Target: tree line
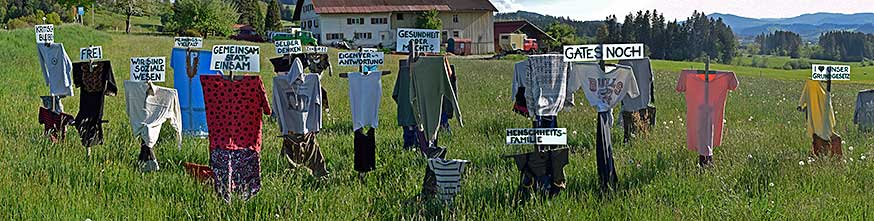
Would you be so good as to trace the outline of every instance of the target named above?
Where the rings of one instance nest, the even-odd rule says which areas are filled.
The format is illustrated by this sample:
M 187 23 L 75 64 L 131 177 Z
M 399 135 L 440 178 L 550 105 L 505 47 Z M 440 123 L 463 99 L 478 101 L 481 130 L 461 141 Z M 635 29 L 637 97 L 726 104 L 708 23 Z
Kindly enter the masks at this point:
M 767 33 L 761 34 L 755 37 L 755 42 L 758 47 L 758 54 L 762 55 L 766 55 L 789 56 L 793 58 L 800 58 L 803 45 L 802 40 L 799 34 L 789 31 L 782 31 L 778 30 L 773 33 Z
M 818 59 L 832 60 L 850 62 L 866 61 L 864 60 L 874 59 L 874 34 L 867 34 L 859 32 L 841 31 L 832 31 L 821 34 L 818 44 L 818 48 L 815 49 L 811 55 L 811 57 Z

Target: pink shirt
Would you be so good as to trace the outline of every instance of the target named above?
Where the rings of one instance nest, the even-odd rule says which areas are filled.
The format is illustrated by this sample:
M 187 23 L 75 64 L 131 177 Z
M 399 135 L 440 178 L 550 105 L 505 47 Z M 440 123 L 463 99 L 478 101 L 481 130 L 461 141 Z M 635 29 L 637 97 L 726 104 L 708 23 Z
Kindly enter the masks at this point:
M 687 148 L 690 150 L 697 150 L 701 156 L 711 156 L 713 147 L 721 145 L 724 111 L 727 96 L 729 90 L 735 90 L 738 85 L 738 80 L 733 72 L 716 71 L 709 74 L 709 85 L 705 79 L 705 74 L 700 74 L 694 70 L 684 70 L 680 74 L 676 90 L 679 92 L 685 92 L 685 96 L 687 107 L 687 116 L 686 120 L 687 132 Z M 705 91 L 705 86 L 710 88 Z

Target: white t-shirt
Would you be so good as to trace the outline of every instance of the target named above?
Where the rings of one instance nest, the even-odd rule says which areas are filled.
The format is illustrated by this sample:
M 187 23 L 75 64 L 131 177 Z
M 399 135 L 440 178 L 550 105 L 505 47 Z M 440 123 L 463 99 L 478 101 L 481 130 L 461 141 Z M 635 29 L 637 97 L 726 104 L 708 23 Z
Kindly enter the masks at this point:
M 378 128 L 378 115 L 382 92 L 381 77 L 381 72 L 371 72 L 366 75 L 359 72 L 355 72 L 348 75 L 349 83 L 349 96 L 354 130 L 357 130 L 367 125 L 373 128 Z
M 579 89 L 583 89 L 587 99 L 591 105 L 595 107 L 600 112 L 605 112 L 610 110 L 618 104 L 627 95 L 632 98 L 639 96 L 639 90 L 631 67 L 623 65 L 616 65 L 614 69 L 607 72 L 601 69 L 599 64 L 595 63 L 574 63 L 571 68 L 570 74 L 576 76 L 573 81 L 568 83 L 569 93 Z
M 529 65 L 528 82 L 529 87 L 526 88 L 526 98 L 531 117 L 538 116 L 556 116 L 565 104 L 568 75 L 568 64 L 562 61 L 563 55 L 551 54 L 545 55 L 534 55 L 529 57 L 527 61 Z

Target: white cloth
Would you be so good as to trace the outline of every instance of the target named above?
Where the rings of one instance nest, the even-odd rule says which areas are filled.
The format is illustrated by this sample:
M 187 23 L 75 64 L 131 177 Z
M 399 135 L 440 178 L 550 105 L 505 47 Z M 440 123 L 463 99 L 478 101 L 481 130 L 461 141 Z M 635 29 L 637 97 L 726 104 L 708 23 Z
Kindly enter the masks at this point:
M 563 107 L 565 103 L 567 93 L 568 67 L 567 63 L 562 61 L 562 55 L 551 54 L 545 55 L 534 55 L 529 57 L 527 61 L 529 66 L 528 81 L 530 87 L 526 87 L 526 91 L 525 95 L 529 111 L 531 117 L 540 116 L 556 116 Z
M 174 89 L 151 85 L 147 83 L 131 81 L 124 82 L 127 111 L 130 121 L 132 130 L 135 135 L 139 136 L 146 142 L 149 147 L 154 147 L 159 137 L 162 124 L 168 121 L 176 132 L 177 140 L 177 148 L 181 149 L 182 135 L 181 130 L 182 126 L 180 105 L 178 98 L 178 92 Z
M 514 65 L 514 77 L 512 83 L 512 88 L 510 98 L 511 100 L 515 100 L 517 94 L 520 87 L 528 88 L 528 78 L 529 66 L 527 61 L 520 61 Z
M 439 194 L 439 198 L 445 201 L 451 201 L 456 194 L 460 192 L 462 176 L 464 172 L 464 165 L 470 161 L 464 160 L 447 160 L 436 158 L 430 158 L 428 161 L 428 165 L 435 175 Z
M 571 68 L 570 75 L 575 76 L 572 81 L 568 83 L 568 91 L 573 92 L 579 89 L 583 89 L 587 99 L 591 105 L 595 107 L 600 112 L 605 112 L 609 111 L 618 104 L 627 95 L 632 98 L 639 96 L 639 91 L 636 80 L 634 77 L 632 68 L 624 65 L 616 65 L 614 69 L 607 72 L 601 69 L 599 64 L 595 63 L 574 63 Z
M 638 111 L 649 107 L 653 107 L 653 100 L 654 94 L 653 87 L 654 78 L 649 58 L 643 58 L 645 59 L 626 60 L 620 61 L 619 64 L 630 66 L 632 68 L 634 75 L 641 96 L 633 97 L 626 97 L 622 100 L 621 111 L 628 112 Z
M 65 51 L 62 43 L 51 43 L 47 48 L 45 44 L 37 44 L 39 61 L 46 84 L 49 86 L 51 96 L 73 96 L 73 81 L 71 77 L 72 68 L 72 62 Z
M 273 93 L 274 101 L 276 105 L 274 109 L 278 116 L 280 129 L 284 135 L 295 134 L 305 134 L 319 131 L 322 123 L 322 107 L 320 83 L 319 75 L 310 73 L 295 75 L 291 72 L 288 75 L 274 76 L 273 87 Z
M 378 115 L 382 92 L 381 77 L 381 72 L 371 72 L 366 75 L 359 72 L 355 72 L 348 75 L 349 83 L 349 96 L 351 108 L 353 124 L 353 129 L 356 130 L 368 125 L 377 129 L 379 120 Z

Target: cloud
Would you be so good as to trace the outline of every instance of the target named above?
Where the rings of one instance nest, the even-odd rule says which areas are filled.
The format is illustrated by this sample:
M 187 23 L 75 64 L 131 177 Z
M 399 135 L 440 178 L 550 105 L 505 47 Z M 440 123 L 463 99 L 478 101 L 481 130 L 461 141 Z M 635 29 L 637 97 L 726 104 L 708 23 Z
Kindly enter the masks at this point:
M 515 0 L 490 0 L 495 7 L 500 11 L 498 12 L 514 12 L 522 9 L 523 7 L 521 3 L 519 3 Z

